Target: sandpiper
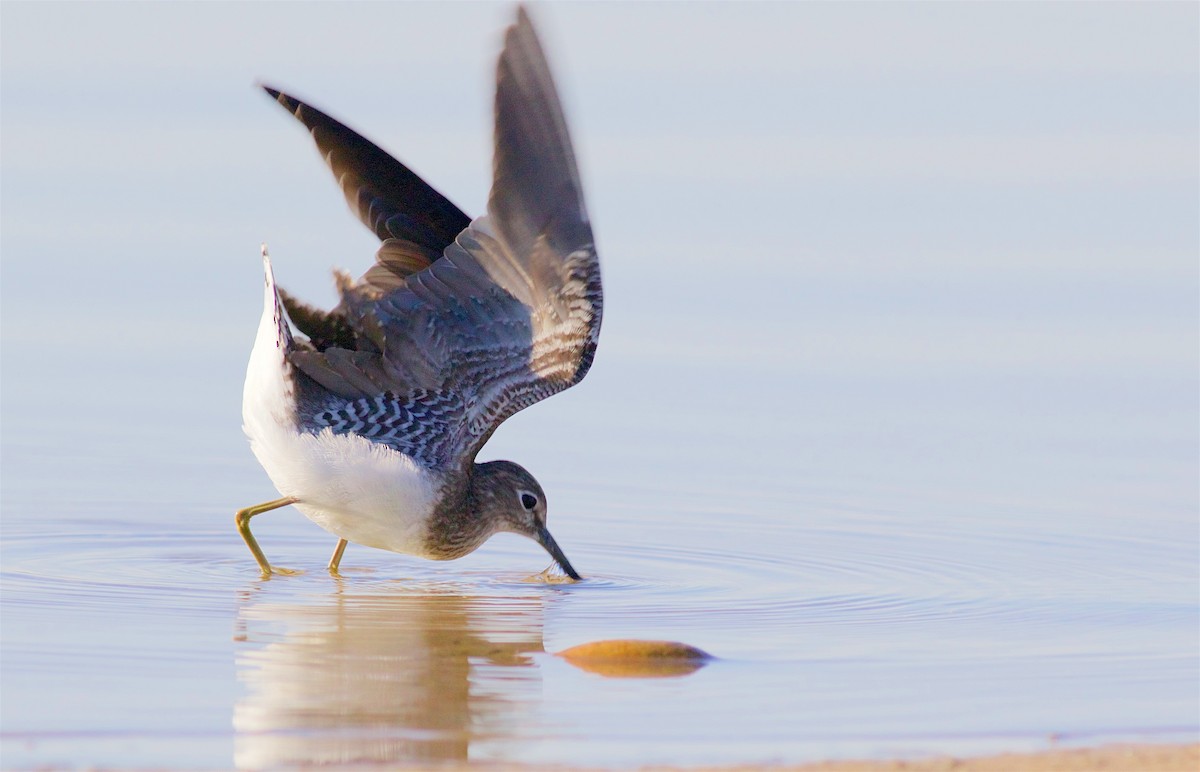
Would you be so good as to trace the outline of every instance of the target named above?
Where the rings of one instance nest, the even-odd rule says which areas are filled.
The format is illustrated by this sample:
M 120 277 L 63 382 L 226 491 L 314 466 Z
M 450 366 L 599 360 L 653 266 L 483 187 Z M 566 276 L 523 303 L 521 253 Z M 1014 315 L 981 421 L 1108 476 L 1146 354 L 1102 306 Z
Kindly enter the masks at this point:
M 572 580 L 580 578 L 546 528 L 546 494 L 530 472 L 510 461 L 474 462 L 478 452 L 505 418 L 582 380 L 593 360 L 603 313 L 600 272 L 573 151 L 550 71 L 527 13 L 521 7 L 507 32 L 496 75 L 493 181 L 485 215 L 473 220 L 403 165 L 352 130 L 303 102 L 269 87 L 264 89 L 308 128 L 356 216 L 383 241 L 373 264 L 358 280 L 335 272 L 341 302 L 328 312 L 302 304 L 277 287 L 264 245 L 265 303 L 244 386 L 243 420 L 253 451 L 282 497 L 237 512 L 236 524 L 265 577 L 290 571 L 271 566 L 249 530 L 250 519 L 289 504 L 340 539 L 327 568 L 336 574 L 347 542 L 440 560 L 465 556 L 499 531 L 516 532 L 538 541 Z

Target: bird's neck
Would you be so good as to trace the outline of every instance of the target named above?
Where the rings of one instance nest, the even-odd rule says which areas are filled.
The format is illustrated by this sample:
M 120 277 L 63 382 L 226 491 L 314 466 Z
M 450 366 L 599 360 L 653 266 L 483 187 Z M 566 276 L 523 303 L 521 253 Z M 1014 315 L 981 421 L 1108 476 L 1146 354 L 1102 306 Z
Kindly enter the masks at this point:
M 492 502 L 480 480 L 476 475 L 477 464 L 463 473 L 453 475 L 444 481 L 438 503 L 431 516 L 428 533 L 427 545 L 431 554 L 446 559 L 457 558 L 472 552 L 498 530 L 498 520 L 486 516 Z

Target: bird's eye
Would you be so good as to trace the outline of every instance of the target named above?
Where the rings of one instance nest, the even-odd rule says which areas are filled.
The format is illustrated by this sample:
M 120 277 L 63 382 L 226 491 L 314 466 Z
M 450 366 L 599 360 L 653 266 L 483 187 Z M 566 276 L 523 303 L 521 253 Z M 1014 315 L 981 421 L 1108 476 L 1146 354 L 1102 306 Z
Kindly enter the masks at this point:
M 538 499 L 534 494 L 524 491 L 519 493 L 522 506 L 527 510 L 532 511 L 537 505 Z

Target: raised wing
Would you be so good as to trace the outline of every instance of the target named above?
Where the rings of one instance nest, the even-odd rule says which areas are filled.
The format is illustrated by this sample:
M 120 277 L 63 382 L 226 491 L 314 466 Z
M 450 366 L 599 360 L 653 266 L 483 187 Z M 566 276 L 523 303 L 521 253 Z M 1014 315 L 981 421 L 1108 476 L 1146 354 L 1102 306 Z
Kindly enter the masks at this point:
M 263 89 L 307 127 L 321 154 L 339 183 L 350 209 L 382 241 L 393 239 L 404 240 L 433 251 L 435 258 L 469 223 L 469 218 L 451 202 L 427 184 L 421 178 L 376 145 L 321 111 L 291 96 L 268 86 Z
M 514 413 L 581 380 L 592 363 L 602 317 L 602 294 L 599 267 L 571 143 L 546 60 L 526 13 L 520 8 L 516 24 L 509 28 L 497 71 L 494 179 L 486 216 L 475 220 L 431 266 L 407 276 L 398 288 L 379 294 L 343 286 L 342 312 L 359 340 L 355 350 L 338 347 L 293 354 L 295 363 L 334 395 L 315 423 L 366 436 L 409 453 L 419 444 L 422 460 L 434 463 L 469 463 L 497 426 Z M 435 427 L 445 435 L 436 442 L 408 435 Z M 434 422 L 410 420 L 413 415 L 430 413 L 436 404 L 439 414 Z
M 399 161 L 351 129 L 303 101 L 266 85 L 264 90 L 305 125 L 342 190 L 350 209 L 382 242 L 374 263 L 356 283 L 343 275 L 338 277 L 343 292 L 352 289 L 371 298 L 402 287 L 406 277 L 429 266 L 469 223 L 468 216 Z M 320 352 L 332 346 L 356 348 L 360 343 L 346 322 L 342 305 L 329 312 L 309 306 L 281 290 L 281 298 L 294 324 L 303 332 Z

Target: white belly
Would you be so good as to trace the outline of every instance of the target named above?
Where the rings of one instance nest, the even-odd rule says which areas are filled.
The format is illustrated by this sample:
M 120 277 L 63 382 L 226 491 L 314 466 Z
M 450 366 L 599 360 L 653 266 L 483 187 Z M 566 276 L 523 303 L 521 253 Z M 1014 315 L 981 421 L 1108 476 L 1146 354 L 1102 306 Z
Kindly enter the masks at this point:
M 317 434 L 302 433 L 293 428 L 291 384 L 284 374 L 282 346 L 278 345 L 275 321 L 270 306 L 264 312 L 249 364 L 243 397 L 243 425 L 254 453 L 281 495 L 298 499 L 296 507 L 318 525 L 337 536 L 359 544 L 402 553 L 426 556 L 425 523 L 436 497 L 436 485 L 427 471 L 406 455 L 355 435 L 334 435 L 328 428 Z M 267 300 L 273 299 L 275 292 L 268 273 Z
M 429 474 L 408 456 L 354 435 L 334 435 L 328 428 L 317 434 L 301 434 L 282 427 L 274 436 L 251 436 L 252 449 L 281 495 L 298 499 L 295 506 L 311 520 L 334 535 L 362 545 L 425 557 L 426 519 L 433 506 L 435 491 Z

